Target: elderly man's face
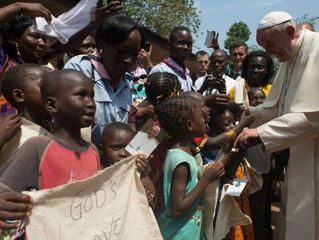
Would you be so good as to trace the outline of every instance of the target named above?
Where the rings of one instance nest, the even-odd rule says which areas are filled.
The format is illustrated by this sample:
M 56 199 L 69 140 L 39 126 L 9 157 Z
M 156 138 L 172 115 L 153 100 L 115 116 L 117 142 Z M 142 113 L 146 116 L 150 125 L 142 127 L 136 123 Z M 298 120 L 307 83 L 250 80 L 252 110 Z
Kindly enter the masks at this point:
M 292 41 L 293 39 L 287 30 L 279 31 L 274 31 L 270 28 L 266 28 L 268 29 L 264 29 L 257 31 L 257 36 L 256 36 L 258 44 L 265 49 L 268 55 L 277 57 L 281 63 L 289 60 L 292 48 Z

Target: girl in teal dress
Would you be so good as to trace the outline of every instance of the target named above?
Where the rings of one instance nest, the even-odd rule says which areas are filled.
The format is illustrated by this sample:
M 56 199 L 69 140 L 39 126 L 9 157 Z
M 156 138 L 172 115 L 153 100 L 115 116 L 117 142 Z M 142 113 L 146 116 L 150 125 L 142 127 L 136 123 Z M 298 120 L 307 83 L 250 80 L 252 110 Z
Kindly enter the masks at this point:
M 181 239 L 185 240 L 190 239 L 192 240 L 203 239 L 202 222 L 202 194 L 208 184 L 220 177 L 224 174 L 224 167 L 221 162 L 211 163 L 205 169 L 202 177 L 198 180 L 198 168 L 196 161 L 191 152 L 191 145 L 195 137 L 203 137 L 205 130 L 205 122 L 200 103 L 190 96 L 178 96 L 167 99 L 157 106 L 155 110 L 162 128 L 168 132 L 171 138 L 171 147 L 168 151 L 164 166 L 164 177 L 163 182 L 165 205 L 158 219 L 160 229 L 164 239 Z

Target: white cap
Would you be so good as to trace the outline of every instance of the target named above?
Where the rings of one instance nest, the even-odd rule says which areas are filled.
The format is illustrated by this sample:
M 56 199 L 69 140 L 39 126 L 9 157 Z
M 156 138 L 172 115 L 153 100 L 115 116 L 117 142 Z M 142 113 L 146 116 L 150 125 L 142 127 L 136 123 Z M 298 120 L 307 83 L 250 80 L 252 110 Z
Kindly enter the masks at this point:
M 293 17 L 287 13 L 283 11 L 274 11 L 265 15 L 261 20 L 258 25 L 257 31 L 258 30 L 259 30 L 275 26 L 285 22 L 289 21 L 293 19 Z

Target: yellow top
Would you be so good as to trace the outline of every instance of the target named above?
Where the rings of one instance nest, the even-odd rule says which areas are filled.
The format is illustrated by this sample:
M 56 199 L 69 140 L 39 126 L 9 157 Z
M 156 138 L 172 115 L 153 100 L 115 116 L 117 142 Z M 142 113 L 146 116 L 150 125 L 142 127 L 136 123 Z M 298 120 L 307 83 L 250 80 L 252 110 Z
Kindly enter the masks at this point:
M 259 87 L 259 89 L 262 89 L 265 93 L 266 97 L 267 96 L 270 90 L 272 85 L 271 84 L 267 84 L 267 85 L 263 87 Z M 228 95 L 230 98 L 230 102 L 233 102 L 234 100 L 234 95 L 235 87 L 231 88 L 228 94 Z M 251 89 L 251 87 L 247 85 L 246 86 L 246 92 L 248 93 Z

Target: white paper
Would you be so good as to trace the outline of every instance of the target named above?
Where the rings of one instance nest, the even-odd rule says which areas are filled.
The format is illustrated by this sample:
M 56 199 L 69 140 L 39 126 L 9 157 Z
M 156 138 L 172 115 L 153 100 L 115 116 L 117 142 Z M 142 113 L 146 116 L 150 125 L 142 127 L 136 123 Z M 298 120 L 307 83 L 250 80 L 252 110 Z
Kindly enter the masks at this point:
M 233 184 L 230 184 L 225 194 L 232 196 L 236 196 L 236 197 L 240 196 L 241 193 L 246 185 L 248 180 L 246 179 L 240 179 L 236 178 L 233 180 Z
M 70 10 L 60 15 L 56 19 L 53 15 L 50 25 L 43 17 L 36 17 L 35 20 L 36 22 L 35 27 L 36 31 L 48 36 L 55 37 L 63 44 L 66 44 L 73 35 L 85 27 L 91 20 L 91 14 L 93 10 L 97 4 L 97 0 L 81 0 L 77 5 Z
M 147 133 L 144 133 L 139 131 L 131 141 L 126 147 L 125 149 L 131 154 L 134 155 L 140 153 L 146 154 L 147 157 L 153 152 L 159 143 L 159 141 L 155 138 L 150 138 Z

